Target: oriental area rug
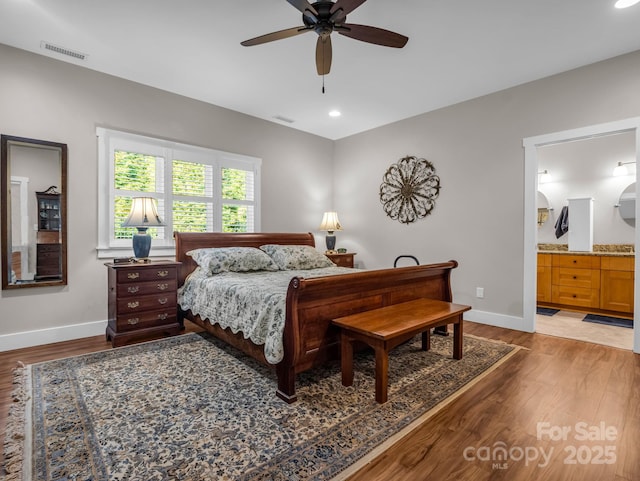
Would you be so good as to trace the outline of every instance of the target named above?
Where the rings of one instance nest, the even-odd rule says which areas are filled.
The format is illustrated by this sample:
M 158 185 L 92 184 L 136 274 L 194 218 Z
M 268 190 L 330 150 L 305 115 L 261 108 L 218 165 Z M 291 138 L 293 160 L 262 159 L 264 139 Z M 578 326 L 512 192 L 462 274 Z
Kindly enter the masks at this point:
M 6 481 L 121 480 L 159 481 L 172 480 L 327 480 L 345 477 L 459 394 L 515 353 L 518 347 L 465 335 L 463 359 L 452 360 L 452 337 L 432 336 L 432 351 L 420 351 L 420 336 L 392 350 L 389 362 L 389 402 L 380 405 L 374 401 L 374 356 L 369 350 L 357 354 L 354 360 L 355 376 L 353 387 L 342 387 L 339 362 L 298 375 L 297 388 L 298 402 L 288 405 L 275 396 L 276 380 L 274 372 L 205 333 L 191 334 L 17 368 L 15 399 L 8 420 L 4 463 Z

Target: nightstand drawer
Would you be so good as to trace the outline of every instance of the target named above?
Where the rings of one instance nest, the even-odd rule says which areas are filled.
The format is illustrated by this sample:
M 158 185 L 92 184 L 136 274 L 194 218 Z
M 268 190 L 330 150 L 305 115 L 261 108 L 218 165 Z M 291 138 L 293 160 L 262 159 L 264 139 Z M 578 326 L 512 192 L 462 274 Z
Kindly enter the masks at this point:
M 154 327 L 166 324 L 171 324 L 176 322 L 177 315 L 176 311 L 172 309 L 173 310 L 165 310 L 136 313 L 132 313 L 128 315 L 118 315 L 116 322 L 118 332 L 142 329 L 150 327 Z
M 177 279 L 177 269 L 174 267 L 161 266 L 155 267 L 144 266 L 139 268 L 132 267 L 130 268 L 118 270 L 117 275 L 117 284 L 125 283 L 140 282 L 156 280 L 162 280 Z
M 333 254 L 325 254 L 332 262 L 338 266 L 343 267 L 347 267 L 354 268 L 354 259 L 355 253 L 335 253 Z
M 135 312 L 163 308 L 167 306 L 172 306 L 177 309 L 177 294 L 175 290 L 164 294 L 149 296 L 143 296 L 120 299 L 117 300 L 117 315 Z
M 170 279 L 168 280 L 158 280 L 158 281 L 133 284 L 124 283 L 117 286 L 117 294 L 118 298 L 135 296 L 135 297 L 147 295 L 158 294 L 165 292 L 176 291 L 177 279 Z

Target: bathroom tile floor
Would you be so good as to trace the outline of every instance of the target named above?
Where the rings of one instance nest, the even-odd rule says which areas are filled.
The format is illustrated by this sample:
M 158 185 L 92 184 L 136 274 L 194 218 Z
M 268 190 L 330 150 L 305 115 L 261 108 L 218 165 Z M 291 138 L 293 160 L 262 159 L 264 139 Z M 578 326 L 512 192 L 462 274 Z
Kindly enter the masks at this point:
M 633 348 L 633 336 L 634 330 L 629 328 L 605 325 L 582 321 L 586 314 L 577 312 L 567 311 L 562 310 L 552 316 L 540 315 L 538 314 L 536 318 L 536 332 L 542 334 L 584 341 L 630 350 Z

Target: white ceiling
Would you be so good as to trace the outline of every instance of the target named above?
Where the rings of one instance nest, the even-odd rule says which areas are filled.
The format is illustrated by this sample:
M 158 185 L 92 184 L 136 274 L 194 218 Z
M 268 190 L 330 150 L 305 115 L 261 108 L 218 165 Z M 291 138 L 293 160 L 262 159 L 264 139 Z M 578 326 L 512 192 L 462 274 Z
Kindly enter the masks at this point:
M 252 47 L 241 47 L 241 41 L 274 31 L 302 25 L 301 13 L 284 0 L 0 0 L 0 43 L 41 54 L 282 124 L 331 139 L 337 139 L 475 97 L 640 49 L 640 4 L 625 10 L 613 9 L 614 0 L 369 0 L 349 15 L 347 22 L 370 25 L 408 35 L 409 42 L 402 50 L 372 45 L 333 33 L 333 61 L 331 73 L 324 78 L 326 93 L 322 93 L 322 78 L 315 73 L 315 32 Z M 89 55 L 84 62 L 40 48 L 42 41 Z M 337 119 L 327 116 L 331 109 L 339 109 L 343 115 Z M 275 119 L 278 115 L 295 121 L 291 124 Z

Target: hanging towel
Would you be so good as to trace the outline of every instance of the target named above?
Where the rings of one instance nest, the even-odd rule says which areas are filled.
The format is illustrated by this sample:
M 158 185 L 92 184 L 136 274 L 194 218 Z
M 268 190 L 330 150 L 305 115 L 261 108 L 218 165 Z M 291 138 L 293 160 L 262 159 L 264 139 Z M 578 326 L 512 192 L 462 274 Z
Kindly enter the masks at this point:
M 569 216 L 568 211 L 568 206 L 563 206 L 560 214 L 556 222 L 555 227 L 555 232 L 556 238 L 559 238 L 566 233 L 567 233 L 568 229 Z

